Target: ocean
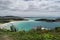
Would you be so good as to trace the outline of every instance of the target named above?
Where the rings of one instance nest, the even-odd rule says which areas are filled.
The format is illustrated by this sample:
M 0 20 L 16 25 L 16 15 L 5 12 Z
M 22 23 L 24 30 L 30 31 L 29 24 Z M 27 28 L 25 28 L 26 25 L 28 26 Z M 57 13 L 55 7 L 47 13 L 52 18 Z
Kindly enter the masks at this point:
M 33 21 L 40 18 L 24 18 L 26 19 L 30 19 L 27 21 L 17 21 L 13 23 L 14 27 L 18 30 L 16 31 L 24 31 L 22 30 L 28 31 L 34 28 L 37 28 L 39 26 L 46 28 L 50 28 L 51 29 L 56 27 L 60 27 L 60 22 L 51 22 L 39 21 Z M 49 18 L 52 19 L 54 18 Z M 10 23 L 10 25 L 11 25 L 11 24 Z

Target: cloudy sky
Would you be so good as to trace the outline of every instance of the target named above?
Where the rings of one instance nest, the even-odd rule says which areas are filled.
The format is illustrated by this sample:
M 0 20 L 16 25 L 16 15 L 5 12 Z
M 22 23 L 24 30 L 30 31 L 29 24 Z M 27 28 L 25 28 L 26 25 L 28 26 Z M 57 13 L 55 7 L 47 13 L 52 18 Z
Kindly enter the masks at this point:
M 32 16 L 30 17 L 34 16 L 33 17 L 39 16 L 37 17 L 43 16 L 56 17 L 60 17 L 60 0 L 0 0 L 0 16 L 9 15 L 23 16 Z

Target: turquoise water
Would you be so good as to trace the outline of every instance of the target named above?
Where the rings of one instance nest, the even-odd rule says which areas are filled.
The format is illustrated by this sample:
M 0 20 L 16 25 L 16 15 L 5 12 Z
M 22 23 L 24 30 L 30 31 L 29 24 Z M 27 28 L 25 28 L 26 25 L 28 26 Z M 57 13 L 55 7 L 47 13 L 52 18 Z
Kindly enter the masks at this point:
M 38 27 L 36 26 L 41 26 L 47 28 L 52 28 L 59 27 L 60 26 L 60 22 L 51 22 L 39 21 L 34 21 L 35 19 L 35 17 L 34 20 L 30 19 L 29 21 L 20 21 L 16 22 L 13 24 L 15 28 L 19 31 L 26 30 L 24 31 L 28 31 L 32 29 Z
M 42 18 L 36 17 L 37 18 L 33 17 L 35 18 L 24 18 L 27 19 L 31 20 L 30 19 L 32 20 L 41 19 L 46 19 L 44 18 L 49 19 L 56 19 L 58 18 L 49 17 L 45 18 L 47 17 L 40 17 Z

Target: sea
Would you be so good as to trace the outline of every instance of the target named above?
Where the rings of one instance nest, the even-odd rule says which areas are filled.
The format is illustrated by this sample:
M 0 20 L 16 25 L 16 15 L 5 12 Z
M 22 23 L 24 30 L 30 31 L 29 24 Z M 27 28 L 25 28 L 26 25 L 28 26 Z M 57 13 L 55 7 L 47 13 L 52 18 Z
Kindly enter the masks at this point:
M 56 27 L 60 27 L 60 22 L 52 22 L 40 21 L 36 21 L 34 20 L 40 19 L 42 18 L 24 18 L 29 20 L 25 21 L 17 21 L 13 23 L 9 23 L 8 27 L 9 25 L 9 28 L 12 24 L 16 29 L 18 31 L 24 31 L 22 30 L 27 31 L 28 31 L 34 28 L 40 27 L 45 28 L 52 29 Z M 50 19 L 57 19 L 55 18 L 47 18 Z

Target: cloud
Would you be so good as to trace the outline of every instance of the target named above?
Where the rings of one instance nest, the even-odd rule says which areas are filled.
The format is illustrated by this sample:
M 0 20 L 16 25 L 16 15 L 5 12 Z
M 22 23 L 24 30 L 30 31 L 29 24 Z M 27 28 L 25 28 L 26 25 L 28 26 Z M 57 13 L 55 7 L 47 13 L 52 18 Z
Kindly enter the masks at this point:
M 59 13 L 60 13 L 60 0 L 0 0 L 0 14 L 4 15 L 5 12 L 7 16 L 9 13 L 12 13 L 12 15 L 15 15 L 16 14 L 16 15 L 22 15 L 25 14 L 25 15 L 28 15 L 31 16 L 31 15 L 35 15 L 36 16 L 36 15 L 38 16 L 38 14 L 44 16 L 45 15 L 45 16 L 47 15 L 47 16 L 49 15 L 52 16 L 54 15 L 57 16 L 60 15 Z M 51 15 L 51 13 L 53 14 Z M 37 13 L 39 13 L 37 14 Z M 47 14 L 48 14 L 48 15 Z

